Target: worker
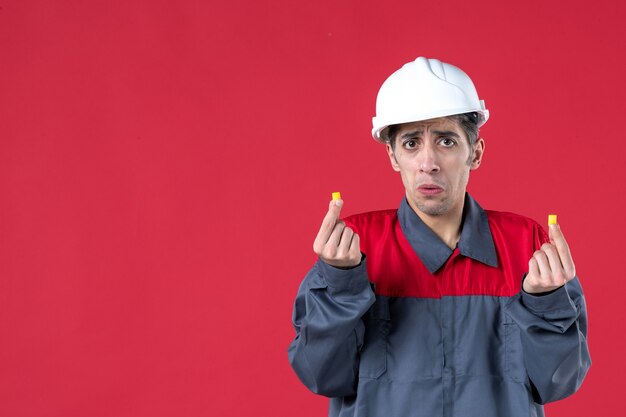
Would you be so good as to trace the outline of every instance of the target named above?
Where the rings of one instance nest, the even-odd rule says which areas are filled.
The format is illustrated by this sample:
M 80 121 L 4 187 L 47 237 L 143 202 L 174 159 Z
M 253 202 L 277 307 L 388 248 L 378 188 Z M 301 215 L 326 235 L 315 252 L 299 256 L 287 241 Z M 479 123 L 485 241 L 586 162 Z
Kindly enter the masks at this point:
M 312 392 L 330 397 L 329 417 L 514 417 L 544 416 L 543 404 L 565 398 L 578 390 L 591 364 L 587 343 L 587 313 L 582 289 L 564 234 L 558 224 L 550 224 L 547 231 L 534 220 L 513 213 L 485 210 L 466 191 L 470 172 L 480 167 L 486 146 L 478 131 L 490 115 L 468 75 L 454 65 L 421 57 L 397 70 L 383 83 L 378 94 L 372 136 L 384 146 L 392 168 L 399 173 L 406 193 L 397 209 L 370 212 L 339 219 L 344 200 L 337 198 L 330 202 L 313 246 L 318 259 L 301 284 L 294 304 L 293 319 L 296 335 L 288 350 L 289 361 L 299 378 Z

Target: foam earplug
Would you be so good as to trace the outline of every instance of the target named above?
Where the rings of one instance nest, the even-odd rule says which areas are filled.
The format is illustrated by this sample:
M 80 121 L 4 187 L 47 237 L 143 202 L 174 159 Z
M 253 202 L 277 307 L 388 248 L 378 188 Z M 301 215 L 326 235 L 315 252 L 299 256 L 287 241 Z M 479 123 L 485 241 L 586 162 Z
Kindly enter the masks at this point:
M 332 195 L 332 200 L 337 200 L 341 199 L 341 195 L 340 192 L 333 192 Z
M 555 214 L 550 214 L 548 217 L 548 224 L 551 225 L 556 225 L 557 223 L 557 215 Z

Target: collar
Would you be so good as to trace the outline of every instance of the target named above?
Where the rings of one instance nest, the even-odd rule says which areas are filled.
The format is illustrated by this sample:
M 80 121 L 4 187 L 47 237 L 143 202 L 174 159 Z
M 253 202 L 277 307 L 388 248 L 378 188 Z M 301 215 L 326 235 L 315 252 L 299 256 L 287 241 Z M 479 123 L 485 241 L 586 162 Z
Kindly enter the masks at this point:
M 473 259 L 493 267 L 497 267 L 497 257 L 486 213 L 467 192 L 465 196 L 460 238 L 457 247 L 462 255 Z M 398 218 L 402 231 L 413 249 L 430 272 L 434 273 L 441 268 L 452 254 L 453 250 L 448 247 L 420 218 L 411 207 L 404 197 L 398 210 Z

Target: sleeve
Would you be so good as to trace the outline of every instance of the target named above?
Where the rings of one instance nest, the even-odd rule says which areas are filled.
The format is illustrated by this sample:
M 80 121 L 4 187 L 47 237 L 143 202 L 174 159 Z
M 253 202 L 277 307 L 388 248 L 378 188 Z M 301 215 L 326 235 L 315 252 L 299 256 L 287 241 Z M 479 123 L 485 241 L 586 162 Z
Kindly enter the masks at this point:
M 315 393 L 331 397 L 340 397 L 355 394 L 359 363 L 359 351 L 363 343 L 365 328 L 362 318 L 375 301 L 375 296 L 369 284 L 364 260 L 357 267 L 347 270 L 335 268 L 319 260 L 304 278 L 297 295 L 293 311 L 293 324 L 297 335 L 288 348 L 289 360 L 293 369 L 305 386 Z
M 581 385 L 591 364 L 587 341 L 587 315 L 585 299 L 579 279 L 576 277 L 565 285 L 549 293 L 538 295 L 533 295 L 522 291 L 513 298 L 507 307 L 508 313 L 521 329 L 521 339 L 525 365 L 530 381 L 534 399 L 537 403 L 542 404 L 562 399 L 574 393 Z M 549 240 L 547 233 L 537 224 L 535 247 L 540 247 L 542 243 Z

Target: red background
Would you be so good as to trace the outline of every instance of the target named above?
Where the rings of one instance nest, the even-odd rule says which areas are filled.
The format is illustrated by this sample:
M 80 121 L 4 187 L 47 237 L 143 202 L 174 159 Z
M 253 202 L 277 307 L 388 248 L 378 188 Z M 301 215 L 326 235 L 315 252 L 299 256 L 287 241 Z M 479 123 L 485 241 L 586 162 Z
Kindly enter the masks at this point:
M 482 167 L 471 175 L 470 190 L 484 208 L 520 212 L 545 223 L 549 212 L 557 212 L 585 288 L 590 316 L 589 344 L 594 364 L 583 387 L 575 397 L 546 407 L 549 416 L 617 415 L 622 409 L 625 362 L 623 251 L 624 217 L 624 59 L 626 7 L 621 1 L 450 1 L 442 2 L 337 0 L 301 1 L 139 1 L 34 1 L 0 0 L 0 416 L 323 416 L 328 402 L 306 391 L 288 365 L 286 349 L 293 336 L 291 306 L 300 281 L 313 262 L 312 244 L 332 191 L 340 190 L 346 202 L 344 214 L 397 206 L 404 192 L 399 177 L 390 168 L 382 147 L 369 136 L 377 88 L 390 73 L 420 54 L 450 62 L 470 73 L 492 116 L 481 132 L 487 143 Z

